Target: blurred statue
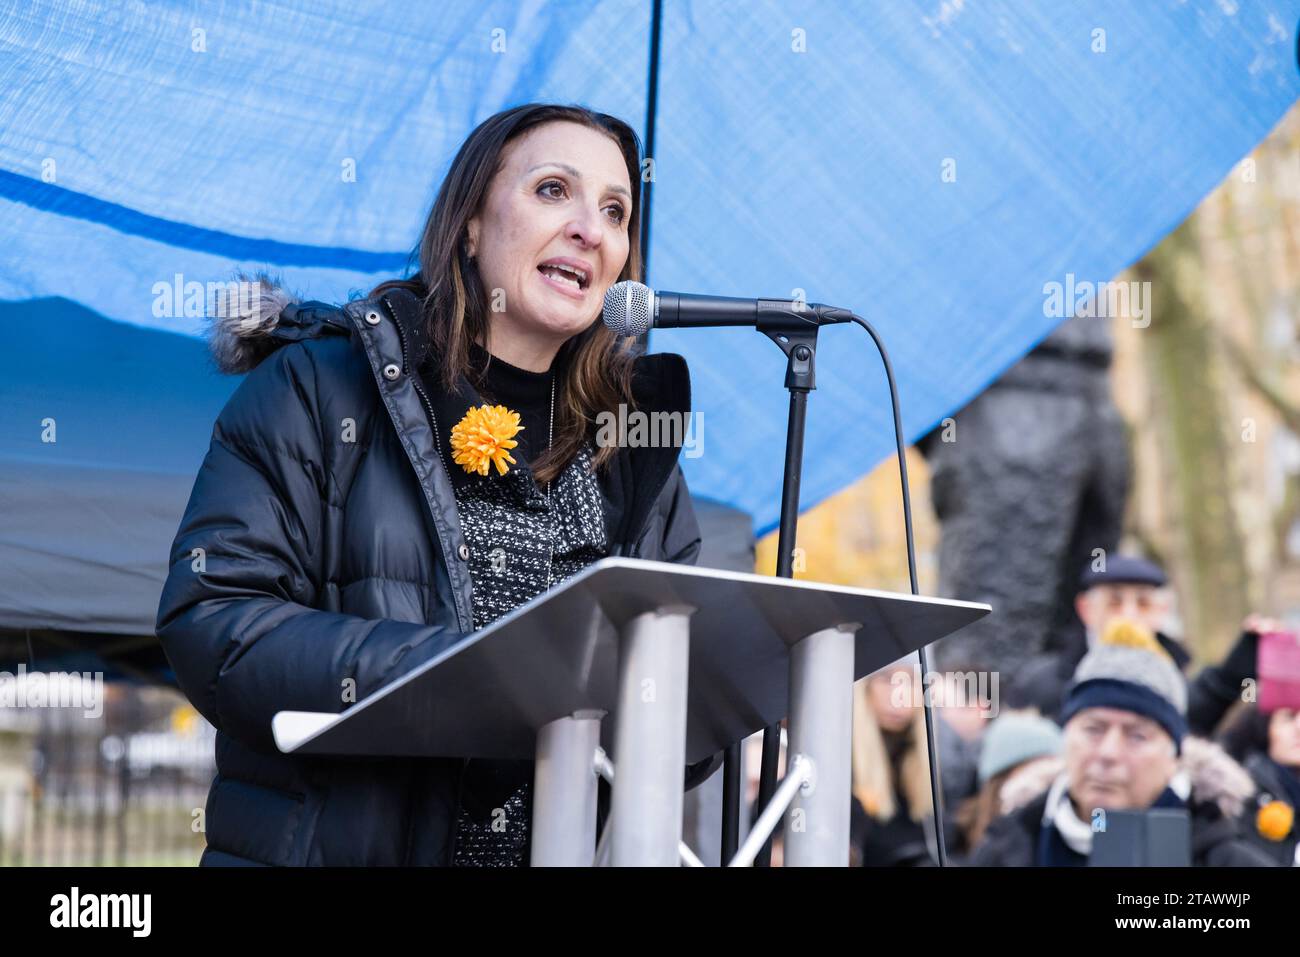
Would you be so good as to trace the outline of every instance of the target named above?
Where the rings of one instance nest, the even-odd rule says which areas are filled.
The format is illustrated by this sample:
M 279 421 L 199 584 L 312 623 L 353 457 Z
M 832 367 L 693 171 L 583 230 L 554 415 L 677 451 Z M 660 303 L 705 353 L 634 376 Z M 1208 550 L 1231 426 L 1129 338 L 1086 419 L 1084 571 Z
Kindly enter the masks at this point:
M 931 499 L 942 530 L 939 560 L 940 594 L 992 604 L 994 612 L 937 645 L 938 665 L 957 660 L 999 670 L 1010 682 L 1028 658 L 1082 641 L 1082 626 L 1072 608 L 1080 572 L 1101 548 L 1109 554 L 1118 545 L 1129 482 L 1129 459 L 1125 428 L 1110 393 L 1111 336 L 1107 318 L 1070 318 L 973 401 L 918 442 L 931 467 Z

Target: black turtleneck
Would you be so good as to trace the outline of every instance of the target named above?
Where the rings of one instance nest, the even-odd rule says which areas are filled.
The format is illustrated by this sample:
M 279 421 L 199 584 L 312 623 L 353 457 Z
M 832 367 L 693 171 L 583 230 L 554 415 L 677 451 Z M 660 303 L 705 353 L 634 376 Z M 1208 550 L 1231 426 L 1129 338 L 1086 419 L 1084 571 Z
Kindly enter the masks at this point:
M 551 409 L 551 386 L 555 363 L 547 372 L 534 372 L 520 368 L 490 354 L 476 343 L 470 343 L 470 364 L 475 373 L 487 365 L 486 379 L 476 385 L 483 399 L 492 404 L 499 404 L 520 413 L 522 429 L 514 438 L 519 444 L 511 453 L 519 464 L 536 462 L 548 447 Z

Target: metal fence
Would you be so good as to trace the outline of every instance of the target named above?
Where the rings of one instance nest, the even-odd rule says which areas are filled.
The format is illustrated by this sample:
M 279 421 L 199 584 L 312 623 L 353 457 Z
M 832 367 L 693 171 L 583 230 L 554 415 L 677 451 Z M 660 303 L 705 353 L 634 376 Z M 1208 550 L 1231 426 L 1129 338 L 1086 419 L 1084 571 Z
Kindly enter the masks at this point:
M 0 866 L 188 866 L 196 864 L 204 846 L 203 809 L 214 772 L 214 730 L 176 694 L 156 688 L 106 686 L 102 714 L 92 716 L 83 709 L 40 707 L 0 708 Z

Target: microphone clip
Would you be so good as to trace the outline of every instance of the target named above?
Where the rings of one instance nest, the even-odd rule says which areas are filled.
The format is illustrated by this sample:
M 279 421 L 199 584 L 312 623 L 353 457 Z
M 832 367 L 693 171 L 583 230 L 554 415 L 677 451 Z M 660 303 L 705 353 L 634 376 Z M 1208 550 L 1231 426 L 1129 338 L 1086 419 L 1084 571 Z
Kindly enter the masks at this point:
M 807 393 L 815 388 L 815 363 L 818 333 L 820 328 L 816 313 L 811 306 L 805 306 L 803 310 L 760 311 L 757 326 L 758 330 L 770 339 L 785 353 L 787 360 L 785 389 Z

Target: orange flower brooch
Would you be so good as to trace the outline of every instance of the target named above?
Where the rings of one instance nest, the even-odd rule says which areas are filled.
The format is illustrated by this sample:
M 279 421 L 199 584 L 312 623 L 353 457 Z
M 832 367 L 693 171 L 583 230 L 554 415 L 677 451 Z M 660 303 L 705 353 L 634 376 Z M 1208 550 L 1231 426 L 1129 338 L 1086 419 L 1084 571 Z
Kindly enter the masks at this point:
M 463 418 L 452 428 L 450 440 L 453 451 L 453 460 L 464 468 L 466 472 L 488 475 L 490 466 L 494 465 L 501 476 L 508 472 L 507 462 L 512 466 L 516 461 L 508 452 L 517 446 L 514 436 L 524 428 L 520 423 L 520 414 L 500 405 L 492 406 L 485 404 L 468 410 Z

